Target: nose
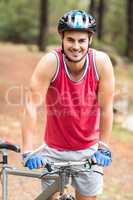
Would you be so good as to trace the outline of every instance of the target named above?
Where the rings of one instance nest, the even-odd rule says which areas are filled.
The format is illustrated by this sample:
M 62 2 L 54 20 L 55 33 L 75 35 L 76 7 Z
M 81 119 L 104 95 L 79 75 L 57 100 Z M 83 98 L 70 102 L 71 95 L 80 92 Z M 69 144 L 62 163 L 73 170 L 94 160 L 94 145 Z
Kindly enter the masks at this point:
M 76 40 L 73 45 L 73 49 L 76 50 L 80 49 L 79 48 L 79 44 Z

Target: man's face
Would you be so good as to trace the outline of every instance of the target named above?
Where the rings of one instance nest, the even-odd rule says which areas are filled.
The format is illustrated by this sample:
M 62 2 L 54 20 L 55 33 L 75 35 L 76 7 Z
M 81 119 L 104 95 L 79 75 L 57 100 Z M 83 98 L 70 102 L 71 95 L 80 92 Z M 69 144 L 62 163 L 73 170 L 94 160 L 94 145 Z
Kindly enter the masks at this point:
M 74 31 L 66 31 L 68 32 L 64 32 L 63 42 L 64 50 L 64 51 L 66 55 L 70 60 L 74 62 L 78 62 L 82 60 L 86 54 L 88 49 L 89 43 L 89 39 L 88 32 Z

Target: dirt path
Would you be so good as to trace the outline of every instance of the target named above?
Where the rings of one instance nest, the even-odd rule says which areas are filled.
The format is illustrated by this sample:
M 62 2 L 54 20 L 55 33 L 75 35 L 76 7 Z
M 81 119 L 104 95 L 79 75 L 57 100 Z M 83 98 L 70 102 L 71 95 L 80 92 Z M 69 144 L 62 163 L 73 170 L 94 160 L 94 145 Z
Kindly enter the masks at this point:
M 0 138 L 9 140 L 21 144 L 21 127 L 20 123 L 22 116 L 23 105 L 24 99 L 24 94 L 26 91 L 30 77 L 36 65 L 42 54 L 38 53 L 34 51 L 29 51 L 24 45 L 18 46 L 7 44 L 0 44 L 0 108 Z M 133 138 L 127 145 L 127 142 L 123 142 L 114 137 L 113 136 L 111 144 L 113 151 L 113 162 L 110 168 L 105 170 L 105 189 L 104 194 L 99 198 L 102 200 L 133 200 L 133 142 Z M 37 194 L 41 189 L 39 183 L 31 178 L 28 179 L 24 178 L 14 178 L 10 177 L 9 182 L 9 200 L 32 200 Z M 21 156 L 10 152 L 10 162 L 20 167 L 21 166 L 20 162 Z M 41 130 L 36 137 L 36 146 L 41 144 Z

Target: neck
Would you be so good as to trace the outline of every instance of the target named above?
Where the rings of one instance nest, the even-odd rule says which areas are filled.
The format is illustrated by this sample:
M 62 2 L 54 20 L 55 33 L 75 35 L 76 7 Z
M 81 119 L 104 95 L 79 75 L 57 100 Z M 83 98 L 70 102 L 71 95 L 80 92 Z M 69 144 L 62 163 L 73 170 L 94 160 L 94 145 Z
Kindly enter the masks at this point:
M 86 60 L 86 55 L 82 60 L 76 63 L 74 62 L 69 61 L 66 57 L 65 60 L 65 62 L 67 66 L 70 73 L 74 76 L 75 75 L 79 75 L 84 71 L 84 67 Z

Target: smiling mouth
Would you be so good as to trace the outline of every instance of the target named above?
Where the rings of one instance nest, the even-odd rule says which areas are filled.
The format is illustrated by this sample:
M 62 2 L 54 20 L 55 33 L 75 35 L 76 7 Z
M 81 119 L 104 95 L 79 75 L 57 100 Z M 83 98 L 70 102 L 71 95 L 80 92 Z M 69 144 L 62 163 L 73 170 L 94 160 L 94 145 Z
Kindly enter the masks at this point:
M 73 57 L 79 57 L 79 53 L 77 56 L 77 54 L 75 55 L 74 53 Z
M 75 51 L 77 52 L 72 52 L 72 55 L 75 57 L 77 57 L 82 54 L 81 53 L 80 51 Z

